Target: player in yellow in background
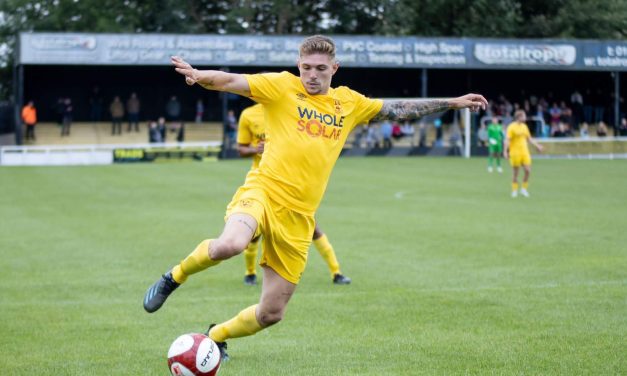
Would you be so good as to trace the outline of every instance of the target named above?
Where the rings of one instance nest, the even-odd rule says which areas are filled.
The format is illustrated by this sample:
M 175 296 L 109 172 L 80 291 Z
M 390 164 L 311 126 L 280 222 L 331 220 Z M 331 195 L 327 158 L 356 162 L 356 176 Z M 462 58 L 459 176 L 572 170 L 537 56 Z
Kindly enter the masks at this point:
M 256 104 L 245 109 L 242 112 L 239 119 L 237 138 L 239 155 L 243 157 L 252 157 L 253 160 L 251 169 L 258 168 L 267 138 L 265 130 L 265 125 L 264 110 L 262 104 Z M 313 243 L 316 248 L 327 264 L 331 274 L 332 282 L 339 285 L 351 284 L 351 279 L 341 273 L 340 266 L 333 248 L 327 236 L 320 228 L 316 222 L 313 235 Z M 259 243 L 259 239 L 254 239 L 248 246 L 244 252 L 246 271 L 244 279 L 244 283 L 248 285 L 256 285 L 257 281 L 256 270 L 256 265 Z
M 272 139 L 264 147 L 263 157 L 259 168 L 249 171 L 243 186 L 238 189 L 226 211 L 224 228 L 218 238 L 204 240 L 184 259 L 150 286 L 145 295 L 143 303 L 146 311 L 154 312 L 162 306 L 170 294 L 191 275 L 206 269 L 243 252 L 251 240 L 263 235 L 262 261 L 263 281 L 259 303 L 244 309 L 230 320 L 210 327 L 207 335 L 218 344 L 225 359 L 226 339 L 252 335 L 282 320 L 288 303 L 296 288 L 306 264 L 307 254 L 315 227 L 314 215 L 326 188 L 331 172 L 351 130 L 358 124 L 388 119 L 398 121 L 413 120 L 429 114 L 451 109 L 468 108 L 475 112 L 487 106 L 486 98 L 477 94 L 468 94 L 458 98 L 423 101 L 419 100 L 372 100 L 346 87 L 331 88 L 331 79 L 340 66 L 335 57 L 335 45 L 332 39 L 317 35 L 305 39 L 300 47 L 297 62 L 299 77 L 288 72 L 259 74 L 238 74 L 212 70 L 199 71 L 179 57 L 171 57 L 176 71 L 183 75 L 188 85 L 198 84 L 209 90 L 223 91 L 249 97 L 264 106 L 266 128 Z
M 512 197 L 517 197 L 519 188 L 518 179 L 519 170 L 522 165 L 524 171 L 524 175 L 520 192 L 524 197 L 529 197 L 528 187 L 531 168 L 531 157 L 528 146 L 528 142 L 532 143 L 540 153 L 543 149 L 542 146 L 535 141 L 531 136 L 526 121 L 526 114 L 524 110 L 517 110 L 514 116 L 516 120 L 508 125 L 504 149 L 504 158 L 509 158 L 511 166 L 513 167 Z

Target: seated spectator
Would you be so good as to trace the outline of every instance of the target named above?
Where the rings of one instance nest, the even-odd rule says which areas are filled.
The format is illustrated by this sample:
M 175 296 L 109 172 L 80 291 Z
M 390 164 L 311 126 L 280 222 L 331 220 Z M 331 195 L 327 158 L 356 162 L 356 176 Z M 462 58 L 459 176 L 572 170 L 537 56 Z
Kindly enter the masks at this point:
M 161 133 L 159 129 L 156 121 L 150 121 L 149 124 L 149 142 L 152 143 L 159 143 L 163 142 L 163 140 L 161 136 Z
M 567 125 L 563 122 L 559 122 L 557 126 L 555 128 L 552 134 L 552 137 L 571 137 L 570 130 Z
M 623 117 L 621 120 L 621 121 L 620 125 L 618 129 L 620 137 L 621 136 L 627 136 L 627 118 Z
M 380 129 L 381 137 L 383 144 L 383 148 L 391 148 L 392 146 L 392 125 L 389 121 L 385 120 L 381 125 Z
M 600 137 L 606 137 L 608 133 L 607 125 L 602 121 L 598 123 L 597 128 L 597 136 Z
M 585 123 L 581 123 L 579 130 L 581 139 L 582 138 L 587 138 L 589 137 L 588 124 L 584 122 Z

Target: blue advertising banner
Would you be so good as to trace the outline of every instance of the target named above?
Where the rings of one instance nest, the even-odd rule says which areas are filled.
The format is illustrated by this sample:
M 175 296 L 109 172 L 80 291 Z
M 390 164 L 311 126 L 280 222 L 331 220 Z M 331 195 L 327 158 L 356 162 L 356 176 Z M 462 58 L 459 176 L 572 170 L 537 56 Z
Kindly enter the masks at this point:
M 627 71 L 627 41 L 481 39 L 355 36 L 333 36 L 337 46 L 337 58 L 344 67 L 489 69 L 548 70 Z M 179 55 L 197 66 L 293 66 L 298 56 L 298 48 L 303 38 L 299 36 L 187 35 L 157 34 L 102 34 L 80 33 L 20 33 L 19 64 L 54 65 L 169 65 L 169 56 Z

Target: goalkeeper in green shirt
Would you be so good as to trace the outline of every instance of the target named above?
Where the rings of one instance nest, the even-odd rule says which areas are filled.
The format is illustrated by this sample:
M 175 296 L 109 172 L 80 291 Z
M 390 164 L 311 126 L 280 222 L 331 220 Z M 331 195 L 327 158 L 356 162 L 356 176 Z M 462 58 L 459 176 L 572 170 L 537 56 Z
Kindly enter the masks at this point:
M 488 147 L 489 151 L 488 166 L 488 172 L 493 172 L 493 165 L 495 159 L 496 161 L 496 167 L 498 172 L 502 174 L 501 161 L 501 157 L 503 149 L 503 143 L 504 135 L 502 127 L 497 118 L 493 118 L 487 129 L 488 137 Z

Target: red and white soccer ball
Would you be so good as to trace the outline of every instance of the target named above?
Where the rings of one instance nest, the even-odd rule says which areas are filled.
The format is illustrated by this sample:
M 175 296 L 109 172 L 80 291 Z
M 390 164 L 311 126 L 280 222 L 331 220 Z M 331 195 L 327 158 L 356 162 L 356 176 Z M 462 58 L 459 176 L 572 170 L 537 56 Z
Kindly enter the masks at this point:
M 221 355 L 218 346 L 209 338 L 205 334 L 191 333 L 179 336 L 171 345 L 168 352 L 168 363 L 170 371 L 173 376 L 212 376 L 217 375 L 220 365 Z

